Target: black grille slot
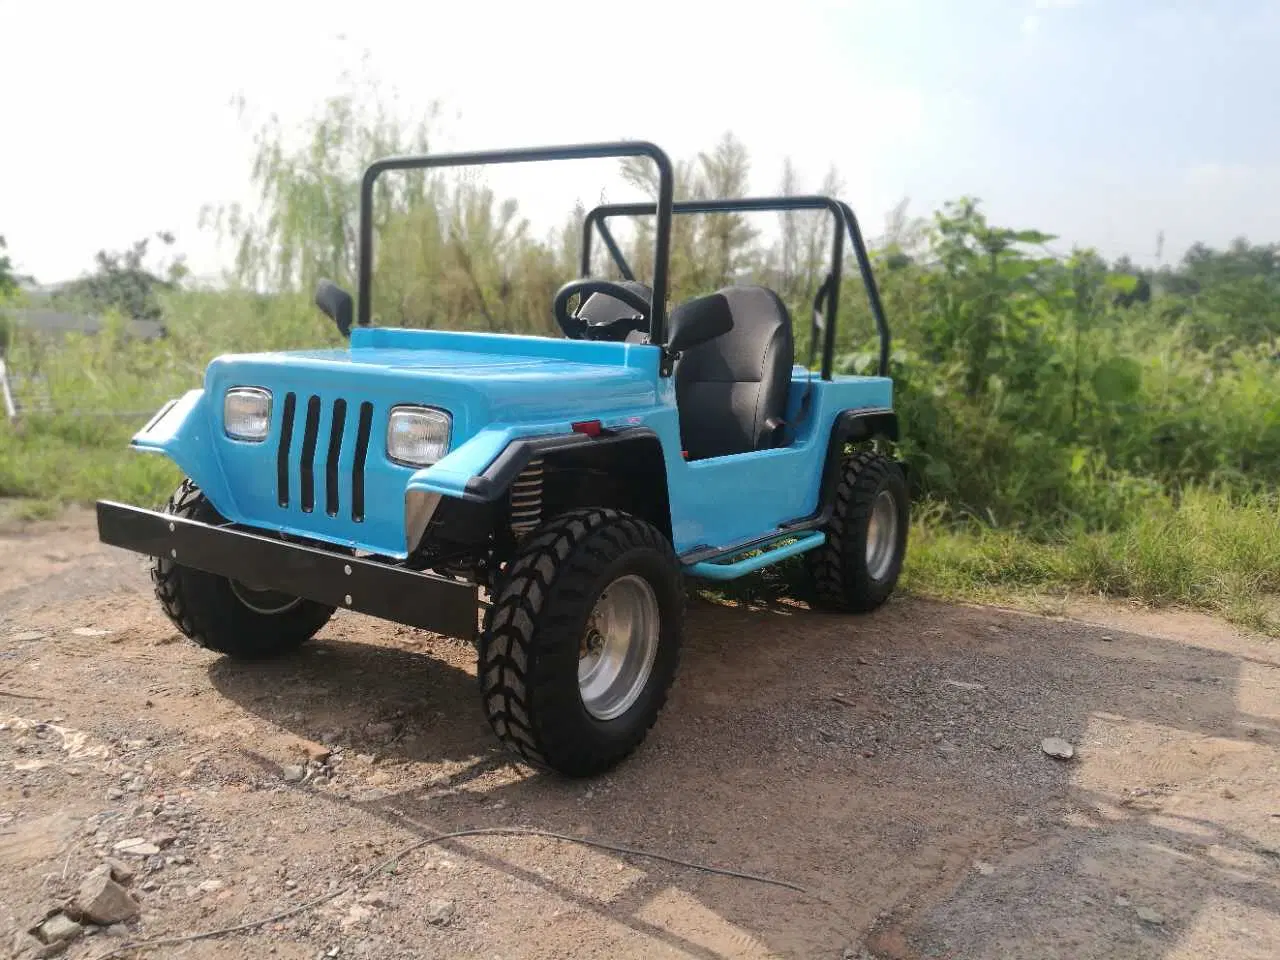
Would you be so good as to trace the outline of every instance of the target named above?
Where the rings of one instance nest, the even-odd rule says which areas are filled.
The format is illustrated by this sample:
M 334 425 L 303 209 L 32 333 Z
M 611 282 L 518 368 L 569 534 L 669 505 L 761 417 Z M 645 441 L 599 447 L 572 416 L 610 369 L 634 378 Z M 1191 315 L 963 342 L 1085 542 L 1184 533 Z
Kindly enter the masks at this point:
M 360 408 L 356 446 L 354 456 L 352 482 L 352 519 L 356 522 L 362 522 L 364 518 L 364 489 L 365 465 L 369 443 L 373 416 L 373 403 L 363 402 Z
M 333 404 L 331 428 L 330 432 L 326 465 L 326 511 L 329 516 L 336 518 L 340 503 L 339 496 L 338 471 L 342 440 L 344 431 L 347 405 L 345 399 L 336 399 Z
M 314 458 L 317 441 L 321 402 L 318 396 L 312 395 L 308 402 L 300 462 L 301 507 L 304 512 L 311 512 L 314 508 L 315 499 L 314 492 Z
M 283 407 L 281 431 L 277 462 L 278 504 L 282 507 L 287 507 L 289 503 L 289 453 L 294 422 L 296 399 L 295 394 L 291 392 L 286 394 Z

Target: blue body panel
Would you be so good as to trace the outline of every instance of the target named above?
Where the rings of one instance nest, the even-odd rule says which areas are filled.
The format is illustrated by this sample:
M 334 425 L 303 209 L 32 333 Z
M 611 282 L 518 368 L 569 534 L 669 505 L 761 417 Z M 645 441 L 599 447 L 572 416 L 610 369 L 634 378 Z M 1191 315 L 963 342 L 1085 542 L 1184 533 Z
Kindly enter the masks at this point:
M 888 378 L 840 376 L 825 382 L 798 365 L 793 372 L 787 420 L 794 425 L 805 391 L 812 391 L 808 415 L 787 447 L 692 462 L 682 458 L 673 378 L 658 376 L 660 351 L 653 346 L 508 335 L 357 327 L 347 348 L 222 356 L 208 365 L 203 390 L 191 391 L 132 440 L 136 448 L 166 454 L 203 489 L 215 507 L 230 520 L 394 557 L 406 557 L 404 503 L 409 490 L 461 497 L 468 481 L 482 473 L 515 438 L 569 434 L 575 421 L 599 419 L 606 428 L 648 427 L 660 438 L 665 458 L 674 546 L 678 554 L 699 547 L 724 548 L 769 534 L 779 525 L 817 510 L 822 467 L 834 419 L 844 410 L 892 407 L 892 383 Z M 419 469 L 394 463 L 386 457 L 386 421 L 391 406 L 422 403 L 449 411 L 453 419 L 449 452 L 433 466 Z M 230 440 L 223 431 L 222 395 L 232 386 L 265 386 L 273 395 L 270 434 L 263 443 Z M 308 399 L 318 397 L 320 414 L 314 453 L 315 509 L 301 510 L 300 464 Z M 359 409 L 372 403 L 372 426 L 363 473 L 365 516 L 357 520 L 350 511 Z M 288 506 L 278 503 L 278 476 L 283 400 L 291 392 L 297 401 L 288 461 Z M 325 510 L 330 445 L 337 451 L 336 491 L 339 508 L 333 516 Z M 346 401 L 342 429 L 331 430 L 336 400 Z

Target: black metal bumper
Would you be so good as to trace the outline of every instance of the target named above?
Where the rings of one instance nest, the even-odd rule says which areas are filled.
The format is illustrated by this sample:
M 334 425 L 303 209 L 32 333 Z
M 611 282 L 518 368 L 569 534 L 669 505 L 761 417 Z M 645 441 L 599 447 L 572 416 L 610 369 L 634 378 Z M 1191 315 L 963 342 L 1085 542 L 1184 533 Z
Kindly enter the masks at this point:
M 273 589 L 317 602 L 472 641 L 478 629 L 478 590 L 475 585 L 226 527 L 215 526 L 110 501 L 100 501 L 96 504 L 99 539 L 104 543 L 155 557 L 170 557 L 181 565 L 238 580 L 259 589 Z

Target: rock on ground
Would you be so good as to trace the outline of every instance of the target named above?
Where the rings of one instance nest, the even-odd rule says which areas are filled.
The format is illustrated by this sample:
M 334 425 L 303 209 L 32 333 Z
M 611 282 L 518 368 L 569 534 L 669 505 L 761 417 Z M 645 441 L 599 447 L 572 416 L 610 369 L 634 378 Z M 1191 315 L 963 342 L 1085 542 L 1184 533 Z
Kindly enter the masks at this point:
M 430 924 L 443 925 L 449 923 L 454 917 L 456 913 L 456 906 L 453 901 L 442 899 L 432 899 L 426 904 L 425 917 Z
M 129 892 L 112 878 L 110 868 L 105 866 L 85 878 L 74 902 L 74 911 L 83 918 L 100 925 L 109 925 L 133 919 L 140 911 L 139 904 Z
M 126 855 L 144 857 L 156 855 L 161 851 L 159 846 L 141 837 L 123 839 L 114 844 L 113 850 L 118 853 Z
M 1074 747 L 1068 742 L 1058 737 L 1050 737 L 1043 740 L 1041 744 L 1042 751 L 1046 754 L 1057 759 L 1068 760 L 1073 758 L 1075 754 Z
M 61 943 L 75 939 L 83 932 L 83 926 L 66 915 L 59 913 L 45 920 L 37 929 L 36 936 L 45 944 Z

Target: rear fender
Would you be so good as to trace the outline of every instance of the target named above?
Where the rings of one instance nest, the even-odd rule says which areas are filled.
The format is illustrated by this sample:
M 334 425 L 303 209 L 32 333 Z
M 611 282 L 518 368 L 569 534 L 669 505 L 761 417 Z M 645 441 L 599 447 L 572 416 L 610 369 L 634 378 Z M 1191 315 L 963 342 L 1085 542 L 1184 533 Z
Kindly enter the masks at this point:
M 896 442 L 899 438 L 899 425 L 897 413 L 887 408 L 873 409 L 852 409 L 841 412 L 834 420 L 823 471 L 819 509 L 824 518 L 829 516 L 834 504 L 846 444 L 858 444 L 880 439 Z
M 225 516 L 239 513 L 229 491 L 221 465 L 215 455 L 214 428 L 209 414 L 207 396 L 203 389 L 194 389 L 167 403 L 130 440 L 130 448 L 142 452 L 163 454 L 199 487 L 217 511 Z

